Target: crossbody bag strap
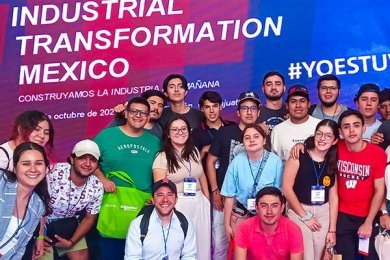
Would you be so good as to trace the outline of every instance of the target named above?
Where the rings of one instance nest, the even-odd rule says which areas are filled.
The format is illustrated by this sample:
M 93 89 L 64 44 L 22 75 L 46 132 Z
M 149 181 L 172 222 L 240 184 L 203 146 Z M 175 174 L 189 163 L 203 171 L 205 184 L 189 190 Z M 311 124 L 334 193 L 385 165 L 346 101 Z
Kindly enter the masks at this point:
M 135 188 L 136 188 L 135 182 L 133 180 L 129 175 L 122 171 L 112 171 L 107 173 L 107 178 L 109 179 L 114 176 L 127 183 L 128 183 Z
M 254 184 L 252 189 L 251 194 L 252 195 L 254 196 L 256 191 L 257 186 L 263 170 L 264 170 L 265 165 L 269 157 L 269 153 L 270 154 L 267 150 L 264 150 L 264 156 L 262 161 L 258 172 L 256 176 Z
M 10 157 L 6 149 L 0 146 L 0 150 L 2 150 L 6 156 L 7 158 L 7 165 L 5 169 L 8 170 L 9 170 L 10 158 Z

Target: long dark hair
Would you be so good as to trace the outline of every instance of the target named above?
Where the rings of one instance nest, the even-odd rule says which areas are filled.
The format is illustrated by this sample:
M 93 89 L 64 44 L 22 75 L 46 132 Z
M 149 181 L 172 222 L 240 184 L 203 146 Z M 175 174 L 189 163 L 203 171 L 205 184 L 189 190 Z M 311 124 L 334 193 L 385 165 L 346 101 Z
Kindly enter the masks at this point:
M 10 140 L 14 140 L 20 135 L 22 138 L 23 142 L 29 142 L 29 136 L 33 130 L 37 127 L 39 123 L 43 121 L 47 121 L 49 126 L 49 139 L 47 143 L 44 148 L 47 155 L 51 161 L 54 161 L 54 128 L 50 119 L 47 115 L 40 111 L 34 110 L 27 110 L 18 115 L 15 120 L 10 138 Z
M 19 163 L 20 158 L 25 151 L 31 150 L 35 150 L 41 153 L 43 157 L 46 168 L 50 166 L 48 158 L 45 151 L 43 147 L 33 142 L 26 142 L 19 145 L 15 148 L 13 156 L 14 172 L 6 171 L 6 173 L 8 180 L 14 182 L 17 180 L 16 173 L 16 168 L 18 161 Z M 33 191 L 39 196 L 44 203 L 45 207 L 45 216 L 52 214 L 52 210 L 49 205 L 50 197 L 48 190 L 48 185 L 45 176 L 36 186 Z
M 327 163 L 327 173 L 330 177 L 331 176 L 337 173 L 338 169 L 337 167 L 338 153 L 337 144 L 331 146 L 327 153 L 325 157 L 325 159 Z M 315 133 L 322 126 L 328 126 L 332 129 L 332 133 L 337 141 L 338 138 L 339 140 L 339 130 L 338 132 L 339 127 L 337 123 L 335 121 L 328 119 L 324 119 L 318 123 L 315 129 Z M 304 143 L 306 150 L 313 150 L 315 147 L 314 136 L 311 136 L 306 139 Z
M 178 114 L 173 116 L 164 129 L 162 138 L 163 144 L 162 151 L 164 151 L 166 155 L 167 163 L 168 167 L 168 171 L 172 173 L 177 171 L 180 167 L 179 162 L 181 160 L 189 161 L 191 158 L 195 161 L 199 162 L 200 158 L 200 155 L 198 151 L 195 147 L 194 143 L 190 135 L 190 125 L 187 119 L 182 115 Z M 174 148 L 172 144 L 171 140 L 169 136 L 171 126 L 173 122 L 178 120 L 183 120 L 187 126 L 188 130 L 189 137 L 185 143 L 184 148 L 179 159 L 177 153 Z

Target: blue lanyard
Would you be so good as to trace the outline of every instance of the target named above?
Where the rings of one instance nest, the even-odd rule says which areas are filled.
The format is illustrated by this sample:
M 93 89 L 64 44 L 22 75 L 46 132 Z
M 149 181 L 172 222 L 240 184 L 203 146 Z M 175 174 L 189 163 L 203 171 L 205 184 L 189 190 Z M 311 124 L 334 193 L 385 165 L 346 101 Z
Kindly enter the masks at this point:
M 256 179 L 260 179 L 258 177 L 259 174 L 261 174 L 261 168 L 262 168 L 261 166 L 263 162 L 264 156 L 265 151 L 264 151 L 259 164 L 259 167 L 256 177 L 254 176 L 248 155 L 247 154 L 248 165 L 249 163 L 249 168 L 251 172 L 251 175 L 253 179 L 254 183 L 252 189 L 253 190 L 257 187 L 258 183 L 257 181 L 256 183 Z M 252 193 L 251 195 L 253 195 Z
M 208 128 L 207 130 L 208 134 L 210 135 L 213 140 L 214 140 L 214 137 L 209 130 Z
M 319 180 L 325 168 L 327 161 L 325 160 L 324 164 L 322 168 L 323 169 L 319 168 L 321 169 L 319 175 L 317 169 L 314 163 L 314 160 L 311 158 L 314 170 L 317 180 L 317 186 L 319 186 Z
M 167 255 L 167 243 L 169 235 L 171 223 L 171 219 L 168 227 L 167 235 L 165 238 L 165 234 L 164 229 L 162 224 L 161 226 L 163 235 L 164 245 L 165 255 Z

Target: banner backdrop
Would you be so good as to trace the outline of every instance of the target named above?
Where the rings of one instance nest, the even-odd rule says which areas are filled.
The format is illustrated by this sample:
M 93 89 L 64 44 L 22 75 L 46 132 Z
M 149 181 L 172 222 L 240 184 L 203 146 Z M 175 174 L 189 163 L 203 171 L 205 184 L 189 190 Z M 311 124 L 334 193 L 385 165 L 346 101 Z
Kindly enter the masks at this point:
M 239 93 L 250 88 L 261 94 L 261 79 L 267 71 L 276 70 L 285 75 L 287 87 L 298 82 L 309 87 L 314 103 L 318 100 L 315 86 L 318 76 L 329 73 L 337 74 L 342 81 L 340 102 L 354 108 L 353 97 L 361 84 L 372 82 L 386 88 L 390 79 L 389 69 L 390 51 L 389 47 L 390 23 L 388 16 L 390 5 L 387 1 L 342 1 L 288 0 L 284 1 L 166 0 L 34 1 L 0 0 L 0 117 L 2 121 L 0 136 L 2 141 L 7 140 L 16 115 L 27 109 L 41 110 L 52 118 L 55 129 L 55 146 L 58 160 L 64 160 L 74 143 L 85 137 L 92 138 L 113 119 L 113 107 L 149 89 L 161 89 L 163 79 L 170 73 L 184 74 L 189 81 L 188 104 L 197 107 L 199 95 L 206 90 L 218 91 L 223 95 L 224 116 L 233 119 Z

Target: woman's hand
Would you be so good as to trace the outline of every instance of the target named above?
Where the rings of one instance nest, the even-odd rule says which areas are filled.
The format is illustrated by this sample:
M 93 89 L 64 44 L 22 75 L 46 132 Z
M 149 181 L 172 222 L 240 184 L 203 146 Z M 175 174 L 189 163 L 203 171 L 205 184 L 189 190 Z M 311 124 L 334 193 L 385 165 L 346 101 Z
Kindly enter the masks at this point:
M 335 232 L 328 232 L 326 238 L 326 248 L 328 248 L 332 247 L 336 245 L 336 236 Z
M 321 229 L 321 225 L 314 216 L 311 219 L 304 222 L 306 226 L 308 226 L 309 229 L 313 232 L 319 231 Z
M 44 240 L 42 239 L 37 238 L 35 241 L 34 250 L 32 259 L 37 259 L 43 255 L 44 249 Z
M 229 241 L 232 239 L 234 239 L 234 235 L 232 227 L 229 225 L 225 225 L 225 234 Z
M 380 216 L 379 221 L 380 219 L 380 226 L 385 229 L 388 230 L 390 230 L 390 216 L 387 214 Z

